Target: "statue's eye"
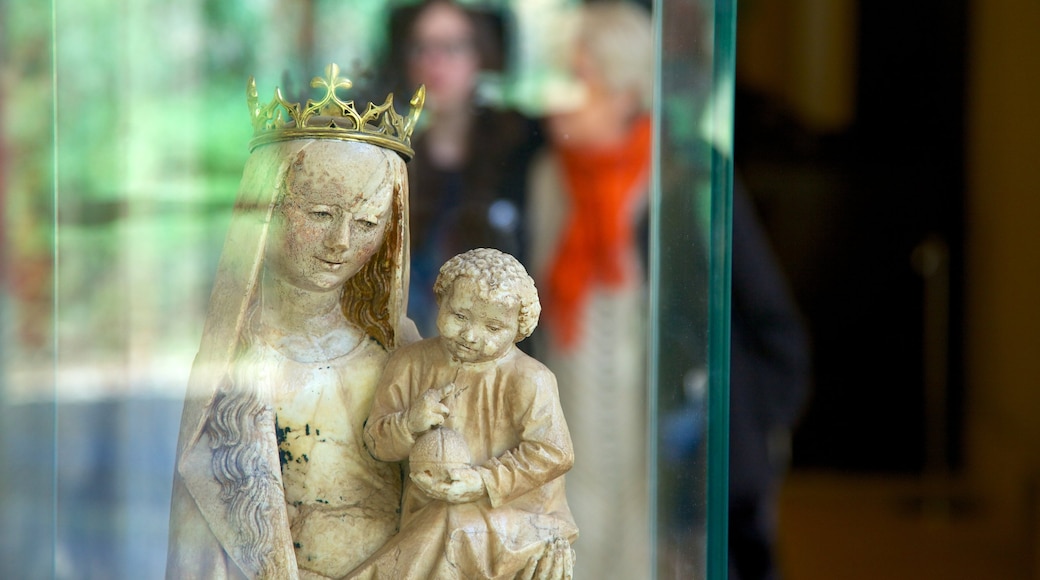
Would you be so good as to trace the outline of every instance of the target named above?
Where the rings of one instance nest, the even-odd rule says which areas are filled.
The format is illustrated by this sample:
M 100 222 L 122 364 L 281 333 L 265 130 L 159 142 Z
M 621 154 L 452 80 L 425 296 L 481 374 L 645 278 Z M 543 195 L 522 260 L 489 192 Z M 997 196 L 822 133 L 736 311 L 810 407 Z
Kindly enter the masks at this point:
M 327 220 L 332 219 L 333 215 L 330 211 L 324 210 L 311 210 L 311 215 L 314 219 L 321 220 Z
M 492 325 L 488 325 L 487 328 L 490 332 L 496 333 L 501 330 L 501 328 L 497 326 Z

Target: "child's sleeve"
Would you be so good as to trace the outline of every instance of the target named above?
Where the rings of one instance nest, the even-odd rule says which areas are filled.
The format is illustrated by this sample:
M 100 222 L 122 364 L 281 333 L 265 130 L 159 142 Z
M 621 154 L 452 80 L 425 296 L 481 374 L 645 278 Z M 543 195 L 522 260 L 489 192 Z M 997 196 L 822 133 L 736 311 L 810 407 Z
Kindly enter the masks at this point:
M 387 462 L 400 461 L 407 458 L 414 443 L 414 438 L 407 426 L 405 416 L 410 404 L 410 359 L 406 354 L 405 349 L 401 349 L 391 356 L 376 388 L 371 411 L 365 424 L 363 436 L 368 451 L 376 459 Z
M 545 367 L 539 367 L 538 372 L 521 374 L 513 388 L 513 423 L 520 428 L 520 442 L 518 446 L 486 462 L 480 469 L 492 506 L 497 507 L 542 486 L 569 471 L 574 460 L 572 443 L 560 403 L 555 377 Z

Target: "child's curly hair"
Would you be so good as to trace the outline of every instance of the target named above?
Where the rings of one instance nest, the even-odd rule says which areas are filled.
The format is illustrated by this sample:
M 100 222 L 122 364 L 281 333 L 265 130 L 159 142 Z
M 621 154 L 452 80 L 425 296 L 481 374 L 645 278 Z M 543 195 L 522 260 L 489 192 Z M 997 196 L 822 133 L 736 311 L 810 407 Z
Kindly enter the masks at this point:
M 434 292 L 439 305 L 448 293 L 458 277 L 466 277 L 477 283 L 481 300 L 519 304 L 518 323 L 518 332 L 514 342 L 519 342 L 528 337 L 534 330 L 537 324 L 541 308 L 534 282 L 524 267 L 515 257 L 495 249 L 479 248 L 457 255 L 446 262 L 441 268 L 434 285 Z

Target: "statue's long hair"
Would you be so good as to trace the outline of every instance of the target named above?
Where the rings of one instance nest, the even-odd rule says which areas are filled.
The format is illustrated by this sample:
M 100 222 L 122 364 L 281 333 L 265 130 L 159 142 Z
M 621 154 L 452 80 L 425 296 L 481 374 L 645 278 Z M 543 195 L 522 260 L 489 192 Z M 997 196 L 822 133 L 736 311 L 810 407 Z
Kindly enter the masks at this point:
M 403 254 L 402 244 L 408 243 L 405 233 L 401 231 L 404 226 L 405 199 L 407 195 L 401 177 L 395 180 L 390 221 L 382 244 L 377 252 L 362 269 L 345 283 L 340 302 L 344 316 L 389 350 L 396 348 L 396 325 L 398 316 L 394 316 L 394 285 L 402 283 L 394 279 L 399 266 L 395 263 Z
M 221 488 L 221 500 L 225 503 L 229 522 L 239 535 L 235 548 L 240 552 L 235 556 L 260 570 L 266 570 L 274 538 L 274 514 L 284 503 L 284 494 L 278 474 L 273 472 L 269 456 L 270 442 L 274 439 L 275 421 L 273 408 L 260 398 L 258 391 L 252 383 L 256 379 L 253 375 L 259 367 L 258 350 L 252 347 L 256 339 L 249 333 L 243 333 L 243 342 L 240 349 L 241 355 L 232 368 L 225 383 L 216 395 L 205 431 L 209 436 L 213 450 L 212 470 Z

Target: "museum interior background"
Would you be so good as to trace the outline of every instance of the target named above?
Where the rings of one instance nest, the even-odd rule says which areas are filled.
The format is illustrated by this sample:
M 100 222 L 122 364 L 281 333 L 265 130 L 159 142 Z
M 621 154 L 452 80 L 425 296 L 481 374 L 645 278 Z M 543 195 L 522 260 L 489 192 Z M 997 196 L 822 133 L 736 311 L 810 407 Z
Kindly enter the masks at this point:
M 743 0 L 739 12 L 736 168 L 754 200 L 813 334 L 814 392 L 791 442 L 792 469 L 780 500 L 780 563 L 788 578 L 1040 578 L 1040 356 L 1040 260 L 1035 256 L 1040 218 L 1040 177 L 1033 167 L 1040 148 L 1040 35 L 1040 5 L 1031 0 L 927 0 L 892 9 L 854 0 Z M 110 19 L 111 3 L 98 0 L 63 6 L 54 24 L 47 8 L 0 2 L 0 192 L 3 200 L 2 403 L 0 571 L 55 571 L 62 577 L 120 577 L 163 560 L 171 462 L 160 434 L 175 432 L 185 376 L 198 339 L 198 312 L 203 311 L 248 140 L 239 75 L 257 73 L 259 86 L 273 87 L 280 79 L 232 38 L 287 51 L 306 39 L 252 38 L 258 14 L 239 2 L 145 2 L 119 6 L 124 18 Z M 53 159 L 52 105 L 62 122 L 61 140 L 79 140 L 86 155 Z M 52 23 L 67 50 L 56 95 L 51 93 Z M 336 3 L 314 0 L 284 13 L 288 26 Z M 52 189 L 55 174 L 80 195 L 63 197 L 57 209 Z M 314 23 L 312 42 L 329 38 L 330 19 Z M 227 83 L 199 84 L 219 70 L 233 70 Z M 161 106 L 135 106 L 157 91 Z M 96 445 L 101 440 L 138 443 L 113 447 Z M 135 51 L 154 52 L 154 60 L 134 58 Z M 156 352 L 179 355 L 154 361 Z M 546 2 L 525 2 L 535 12 Z
M 1040 435 L 1035 418 L 1040 406 L 1036 350 L 1040 342 L 1040 309 L 1032 296 L 1040 287 L 1040 263 L 1035 256 L 1040 185 L 1032 161 L 1040 150 L 1038 116 L 1030 109 L 1040 93 L 1040 65 L 1037 58 L 1040 5 L 1019 1 L 926 1 L 891 9 L 865 1 L 750 0 L 741 4 L 738 34 L 738 80 L 736 164 L 754 197 L 809 323 L 814 341 L 814 395 L 793 438 L 793 470 L 781 500 L 781 556 L 790 578 L 1040 578 Z

